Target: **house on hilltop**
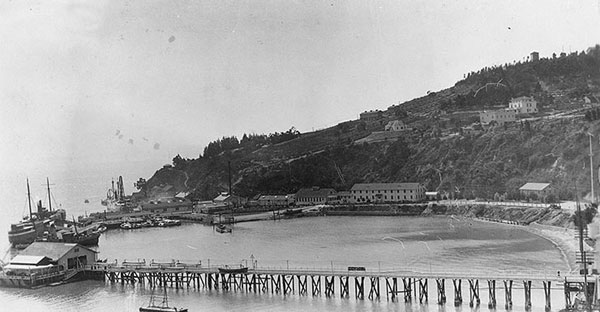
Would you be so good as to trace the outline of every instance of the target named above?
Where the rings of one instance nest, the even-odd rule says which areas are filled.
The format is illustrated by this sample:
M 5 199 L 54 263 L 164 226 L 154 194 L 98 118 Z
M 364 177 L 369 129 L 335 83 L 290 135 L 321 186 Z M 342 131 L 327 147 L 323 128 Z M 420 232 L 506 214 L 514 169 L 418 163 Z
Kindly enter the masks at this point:
M 535 51 L 534 51 L 530 53 L 530 61 L 532 62 L 539 61 L 539 52 Z
M 417 202 L 425 199 L 425 187 L 419 183 L 357 183 L 351 188 L 352 198 L 355 203 L 369 202 Z
M 385 127 L 385 131 L 398 131 L 411 130 L 400 120 L 395 120 L 388 122 L 388 123 Z
M 360 113 L 360 120 L 363 121 L 371 122 L 376 121 L 382 118 L 383 116 L 383 112 L 379 110 L 370 110 L 372 111 L 367 111 Z

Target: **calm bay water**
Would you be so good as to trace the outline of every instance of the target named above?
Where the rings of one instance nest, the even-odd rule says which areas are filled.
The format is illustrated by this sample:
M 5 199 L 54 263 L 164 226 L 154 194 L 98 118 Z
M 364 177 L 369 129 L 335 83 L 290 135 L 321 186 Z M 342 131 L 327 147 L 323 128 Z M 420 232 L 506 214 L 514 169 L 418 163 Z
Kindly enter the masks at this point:
M 233 234 L 218 234 L 210 227 L 197 224 L 185 224 L 179 227 L 166 229 L 152 228 L 128 231 L 118 230 L 107 232 L 100 237 L 99 258 L 114 261 L 146 259 L 164 262 L 174 260 L 205 265 L 228 264 L 249 264 L 254 258 L 259 267 L 288 268 L 316 268 L 342 270 L 349 266 L 365 266 L 368 271 L 407 270 L 425 272 L 459 271 L 480 272 L 505 272 L 534 270 L 553 277 L 558 270 L 566 272 L 567 266 L 559 251 L 551 242 L 512 226 L 487 223 L 452 216 L 427 218 L 413 217 L 320 217 L 235 224 Z M 434 285 L 430 285 L 430 304 L 408 304 L 387 301 L 383 292 L 381 301 L 377 301 L 290 295 L 260 294 L 198 290 L 168 290 L 172 305 L 189 307 L 191 311 L 454 311 L 451 286 L 447 284 L 447 294 L 450 305 L 439 307 L 436 302 Z M 0 289 L 0 310 L 41 311 L 135 311 L 149 300 L 150 290 L 139 286 L 124 286 L 95 281 L 87 281 L 34 290 L 12 289 Z M 90 175 L 63 175 L 63 179 L 50 179 L 58 202 L 61 198 L 69 214 L 77 215 L 102 210 L 99 201 L 104 195 L 112 176 L 101 170 L 90 169 Z M 18 219 L 24 209 L 9 209 L 6 204 L 2 209 L 2 223 L 0 227 L 0 246 L 8 247 L 6 232 L 10 223 Z M 18 204 L 12 207 L 24 206 L 24 178 L 22 183 L 4 183 L 3 195 Z M 152 169 L 138 168 L 138 172 L 124 176 L 128 193 L 132 190 L 131 184 L 139 177 L 150 177 Z M 514 312 L 523 310 L 523 289 L 516 280 L 513 292 Z M 533 289 L 534 311 L 544 311 L 543 290 Z M 558 287 L 553 293 L 553 308 L 557 310 L 564 306 L 562 292 Z M 487 286 L 481 281 L 481 310 L 487 310 Z M 497 284 L 498 311 L 504 310 L 502 285 Z M 34 189 L 43 197 L 45 176 L 36 180 Z M 461 309 L 468 312 L 468 285 L 465 281 L 463 288 L 464 303 Z M 83 204 L 84 199 L 90 199 L 90 204 Z

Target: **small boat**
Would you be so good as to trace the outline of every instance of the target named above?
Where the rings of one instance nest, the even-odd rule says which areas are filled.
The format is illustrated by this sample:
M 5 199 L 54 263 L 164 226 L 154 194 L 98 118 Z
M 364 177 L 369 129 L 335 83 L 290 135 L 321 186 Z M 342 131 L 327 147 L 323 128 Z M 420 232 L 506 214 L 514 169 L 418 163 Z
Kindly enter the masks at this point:
M 221 273 L 227 273 L 234 274 L 247 273 L 248 271 L 248 267 L 232 268 L 227 267 L 223 268 L 218 268 L 220 274 Z
M 231 227 L 228 226 L 223 224 L 217 224 L 216 227 L 216 231 L 220 233 L 231 233 L 232 231 Z
M 141 312 L 188 312 L 188 308 L 183 308 L 169 307 L 168 304 L 168 299 L 166 289 L 165 289 L 163 298 L 161 304 L 159 305 L 155 303 L 155 297 L 153 292 L 150 299 L 150 301 L 147 307 L 140 307 L 139 310 Z
M 120 225 L 121 230 L 122 229 L 137 229 L 142 227 L 143 226 L 139 223 L 135 223 L 125 222 Z

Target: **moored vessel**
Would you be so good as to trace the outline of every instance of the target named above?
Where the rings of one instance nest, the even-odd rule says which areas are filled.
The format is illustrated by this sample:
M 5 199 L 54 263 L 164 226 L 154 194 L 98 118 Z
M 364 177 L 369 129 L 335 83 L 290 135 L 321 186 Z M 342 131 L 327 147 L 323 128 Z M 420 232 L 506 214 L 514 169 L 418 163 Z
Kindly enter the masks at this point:
M 13 223 L 8 233 L 8 237 L 10 244 L 14 247 L 25 247 L 34 242 L 37 238 L 42 236 L 50 227 L 55 221 L 64 221 L 66 215 L 65 211 L 61 209 L 54 211 L 52 210 L 49 181 L 47 178 L 49 209 L 43 208 L 40 200 L 38 203 L 36 212 L 32 212 L 31 195 L 28 179 L 27 182 L 27 198 L 29 210 L 29 215 L 17 223 Z
M 234 268 L 224 267 L 226 268 L 218 268 L 220 274 L 221 273 L 225 273 L 236 274 L 247 273 L 248 271 L 248 267 L 244 267 Z
M 168 298 L 166 289 L 165 287 L 163 298 L 161 303 L 156 305 L 155 301 L 155 297 L 153 292 L 152 294 L 148 306 L 144 307 L 140 307 L 139 310 L 141 312 L 188 312 L 188 308 L 184 308 L 170 307 L 168 304 Z

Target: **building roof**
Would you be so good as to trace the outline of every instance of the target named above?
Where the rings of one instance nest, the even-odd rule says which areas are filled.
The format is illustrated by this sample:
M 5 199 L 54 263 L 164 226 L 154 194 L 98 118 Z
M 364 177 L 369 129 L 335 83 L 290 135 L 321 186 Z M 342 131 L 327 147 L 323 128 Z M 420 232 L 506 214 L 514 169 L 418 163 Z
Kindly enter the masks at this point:
M 260 200 L 287 200 L 288 198 L 288 196 L 286 195 L 262 195 L 257 199 Z
M 81 245 L 74 243 L 48 242 L 34 242 L 21 252 L 21 255 L 34 256 L 45 256 L 55 261 L 59 259 L 67 253 L 72 249 L 76 247 L 83 248 L 96 253 L 96 251 Z
M 545 189 L 551 185 L 548 183 L 526 183 L 526 184 L 522 186 L 519 190 L 526 191 L 541 191 Z
M 233 194 L 234 195 L 229 195 L 229 194 L 225 192 L 226 193 L 222 193 L 212 200 L 215 202 L 235 201 L 238 201 L 242 198 L 238 196 Z
M 331 194 L 335 194 L 336 192 L 334 189 L 330 188 L 321 188 L 317 189 L 313 188 L 304 188 L 299 190 L 296 194 L 296 198 L 317 197 L 326 197 L 330 195 Z
M 49 263 L 50 258 L 49 258 L 45 256 L 36 256 L 22 255 L 18 255 L 11 259 L 10 263 L 14 265 L 32 265 L 36 266 L 41 264 L 45 264 Z
M 174 196 L 178 198 L 184 198 L 186 197 L 191 193 L 183 191 L 178 193 Z
M 45 265 L 38 265 L 40 266 L 34 265 L 28 265 L 14 264 L 10 263 L 12 264 L 8 264 L 3 267 L 3 270 L 29 270 L 34 271 L 53 267 L 55 266 L 51 264 Z
M 162 198 L 159 200 L 150 201 L 150 202 L 142 204 L 142 209 L 163 208 L 187 207 L 194 205 L 189 199 L 177 197 L 173 197 L 171 198 Z
M 528 101 L 533 100 L 533 97 L 529 96 L 519 96 L 521 97 L 513 98 L 512 97 L 511 102 L 521 101 L 523 100 Z
M 417 189 L 423 186 L 419 183 L 412 183 L 409 182 L 405 183 L 360 183 L 354 184 L 351 190 L 379 190 L 400 189 Z

